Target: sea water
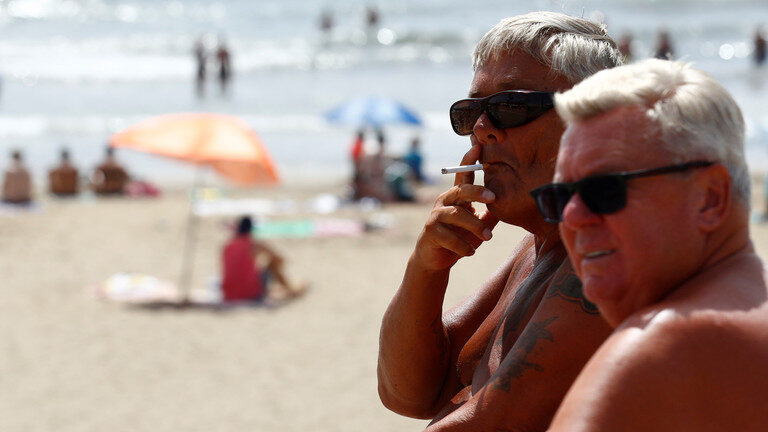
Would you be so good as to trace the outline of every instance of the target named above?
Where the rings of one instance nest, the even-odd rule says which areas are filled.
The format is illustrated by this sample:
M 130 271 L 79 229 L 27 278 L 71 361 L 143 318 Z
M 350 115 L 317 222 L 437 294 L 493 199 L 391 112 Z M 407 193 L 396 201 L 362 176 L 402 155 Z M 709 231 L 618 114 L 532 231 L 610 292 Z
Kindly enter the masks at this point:
M 768 3 L 764 0 L 598 0 L 594 1 L 496 0 L 391 0 L 379 3 L 348 0 L 222 0 L 218 1 L 114 0 L 8 0 L 0 4 L 0 169 L 8 164 L 6 155 L 12 149 L 21 149 L 37 180 L 57 161 L 59 148 L 69 146 L 76 164 L 87 171 L 99 161 L 110 135 L 142 119 L 173 112 L 215 112 L 241 116 L 256 130 L 277 163 L 285 182 L 301 182 L 319 178 L 340 180 L 349 174 L 348 151 L 354 128 L 328 124 L 321 115 L 333 107 L 357 96 L 380 95 L 395 98 L 419 114 L 425 124 L 420 128 L 394 126 L 386 129 L 390 153 L 403 153 L 412 137 L 421 137 L 427 171 L 438 177 L 439 167 L 456 164 L 468 147 L 468 138 L 453 135 L 447 114 L 450 103 L 465 96 L 472 76 L 471 51 L 477 40 L 501 18 L 536 10 L 560 11 L 604 22 L 614 38 L 631 31 L 635 59 L 650 57 L 657 31 L 663 26 L 670 32 L 677 56 L 716 76 L 737 98 L 747 119 L 747 157 L 753 170 L 768 170 L 768 66 L 758 70 L 751 62 L 753 33 L 759 25 L 768 22 Z M 212 51 L 218 38 L 225 39 L 232 55 L 234 79 L 228 96 L 221 95 L 214 80 L 216 72 L 211 63 L 205 98 L 195 97 L 193 45 L 200 36 Z M 189 183 L 192 171 L 185 164 L 121 149 L 118 155 L 135 177 L 162 183 Z M 331 10 L 335 25 L 330 36 L 323 36 L 318 24 L 322 10 Z M 378 8 L 380 19 L 378 30 L 366 30 L 365 13 L 369 5 Z

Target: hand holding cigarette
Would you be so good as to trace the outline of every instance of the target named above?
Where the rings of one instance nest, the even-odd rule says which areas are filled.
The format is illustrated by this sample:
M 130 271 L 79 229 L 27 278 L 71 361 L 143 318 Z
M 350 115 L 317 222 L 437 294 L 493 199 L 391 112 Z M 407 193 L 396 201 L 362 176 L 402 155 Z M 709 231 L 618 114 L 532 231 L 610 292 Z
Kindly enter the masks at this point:
M 472 255 L 482 243 L 491 239 L 493 230 L 498 221 L 488 209 L 476 210 L 472 203 L 491 204 L 496 200 L 495 194 L 483 186 L 474 184 L 474 171 L 483 170 L 483 164 L 478 162 L 481 158 L 481 146 L 472 146 L 462 159 L 459 166 L 447 167 L 440 170 L 445 174 L 455 174 L 454 186 L 438 197 L 417 243 L 408 266 L 429 271 L 450 269 L 460 258 Z

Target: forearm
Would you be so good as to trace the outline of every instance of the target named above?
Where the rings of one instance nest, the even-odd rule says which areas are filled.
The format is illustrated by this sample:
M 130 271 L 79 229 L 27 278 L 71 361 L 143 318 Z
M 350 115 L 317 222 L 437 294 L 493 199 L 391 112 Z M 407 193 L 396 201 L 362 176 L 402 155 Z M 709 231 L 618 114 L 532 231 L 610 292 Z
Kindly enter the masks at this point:
M 450 361 L 450 343 L 442 319 L 442 306 L 450 270 L 428 271 L 422 269 L 410 259 L 402 283 L 385 313 L 381 326 L 378 371 L 380 397 L 387 407 L 399 413 L 415 417 L 431 417 L 439 407 L 434 406 L 443 389 Z

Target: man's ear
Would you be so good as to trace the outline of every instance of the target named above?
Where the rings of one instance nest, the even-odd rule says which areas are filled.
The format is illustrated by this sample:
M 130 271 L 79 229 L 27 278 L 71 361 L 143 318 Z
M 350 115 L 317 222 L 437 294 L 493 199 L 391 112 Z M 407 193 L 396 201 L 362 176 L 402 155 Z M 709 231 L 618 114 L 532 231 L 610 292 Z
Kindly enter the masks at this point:
M 697 174 L 698 185 L 702 194 L 702 198 L 699 205 L 698 218 L 697 217 L 699 227 L 705 232 L 710 232 L 715 230 L 723 222 L 730 212 L 732 204 L 731 178 L 726 167 L 719 163 L 703 169 Z

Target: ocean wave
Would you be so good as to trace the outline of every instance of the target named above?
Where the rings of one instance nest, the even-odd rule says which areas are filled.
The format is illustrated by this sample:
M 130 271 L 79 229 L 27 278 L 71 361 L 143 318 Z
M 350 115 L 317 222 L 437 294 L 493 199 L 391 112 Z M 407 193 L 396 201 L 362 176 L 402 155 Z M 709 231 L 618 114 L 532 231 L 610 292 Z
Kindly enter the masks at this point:
M 382 22 L 378 30 L 366 31 L 363 20 L 366 4 L 351 0 L 338 0 L 333 6 L 335 25 L 331 34 L 322 34 L 316 26 L 321 11 L 329 6 L 327 0 L 264 0 L 256 7 L 248 0 L 190 1 L 112 0 L 8 0 L 0 3 L 0 59 L 0 72 L 5 79 L 26 81 L 45 80 L 60 82 L 118 82 L 188 79 L 194 74 L 192 47 L 201 34 L 209 50 L 213 50 L 219 36 L 225 37 L 231 49 L 236 74 L 257 74 L 265 71 L 346 69 L 366 65 L 396 65 L 420 62 L 443 64 L 466 62 L 474 45 L 492 23 L 518 9 L 550 9 L 585 15 L 604 15 L 611 31 L 631 30 L 635 34 L 638 51 L 645 55 L 651 51 L 658 26 L 666 25 L 671 28 L 676 45 L 698 56 L 723 42 L 735 43 L 735 50 L 749 43 L 754 24 L 767 19 L 768 15 L 754 0 L 710 0 L 705 8 L 693 8 L 692 0 L 662 2 L 647 0 L 595 1 L 592 11 L 574 10 L 561 1 L 527 0 L 512 9 L 504 0 L 489 0 L 484 8 L 474 8 L 461 0 L 395 0 L 380 5 Z
M 33 41 L 6 41 L 0 49 L 0 55 L 4 60 L 0 66 L 0 73 L 7 79 L 25 80 L 29 79 L 74 82 L 152 81 L 192 77 L 195 65 L 190 50 L 192 39 L 160 34 L 125 37 L 110 37 L 97 40 L 75 40 L 59 37 L 42 43 Z M 358 42 L 355 35 L 351 34 L 324 44 L 316 41 L 300 38 L 267 41 L 233 40 L 231 44 L 233 66 L 237 74 L 256 74 L 265 71 L 352 68 L 361 65 L 393 65 L 424 61 L 435 63 L 465 62 L 473 42 L 464 35 L 428 34 L 406 34 L 401 40 L 393 33 L 393 39 L 387 46 L 377 42 Z M 208 66 L 212 71 L 216 66 L 210 59 Z

